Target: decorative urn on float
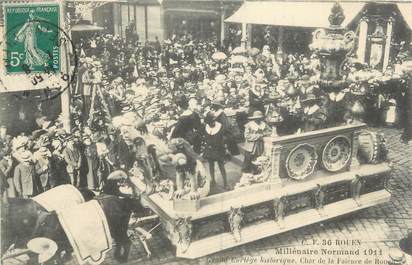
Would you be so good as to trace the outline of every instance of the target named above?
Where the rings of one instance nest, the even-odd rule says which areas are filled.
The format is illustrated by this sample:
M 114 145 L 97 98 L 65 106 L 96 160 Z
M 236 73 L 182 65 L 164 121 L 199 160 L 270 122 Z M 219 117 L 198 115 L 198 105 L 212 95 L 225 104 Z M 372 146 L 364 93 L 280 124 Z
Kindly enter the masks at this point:
M 331 13 L 328 19 L 330 24 L 329 28 L 325 29 L 317 29 L 313 34 L 312 44 L 310 44 L 310 49 L 319 56 L 321 71 L 320 79 L 324 82 L 332 83 L 343 79 L 342 70 L 347 54 L 352 50 L 354 45 L 355 33 L 352 31 L 345 32 L 345 30 L 341 25 L 345 18 L 342 7 L 337 1 L 332 8 Z

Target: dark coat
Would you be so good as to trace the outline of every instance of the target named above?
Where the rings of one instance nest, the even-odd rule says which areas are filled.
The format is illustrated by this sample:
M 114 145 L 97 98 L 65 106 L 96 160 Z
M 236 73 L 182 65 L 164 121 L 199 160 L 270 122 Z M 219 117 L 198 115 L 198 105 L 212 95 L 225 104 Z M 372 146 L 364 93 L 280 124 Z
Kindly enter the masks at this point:
M 237 145 L 235 137 L 232 131 L 233 131 L 230 123 L 226 115 L 223 111 L 216 117 L 216 121 L 222 124 L 224 139 L 224 143 L 226 144 L 227 148 L 231 155 L 239 155 L 240 153 L 239 149 Z
M 16 167 L 14 171 L 14 182 L 17 193 L 21 196 L 32 196 L 36 194 L 36 189 L 35 172 L 34 167 L 32 164 L 28 165 L 24 163 L 19 163 Z
M 129 146 L 124 140 L 120 140 L 115 148 L 116 158 L 116 160 L 121 168 L 128 170 L 132 168 L 134 163 L 136 160 L 136 153 L 133 147 L 134 146 Z
M 249 93 L 249 113 L 252 114 L 253 114 L 254 111 L 260 111 L 263 113 L 265 113 L 264 99 L 264 96 L 259 96 L 254 93 L 250 90 Z
M 182 138 L 188 141 L 192 145 L 195 152 L 200 153 L 201 137 L 203 130 L 200 117 L 197 113 L 193 112 L 188 115 L 181 115 L 178 120 L 177 124 L 176 124 L 172 134 L 171 138 Z

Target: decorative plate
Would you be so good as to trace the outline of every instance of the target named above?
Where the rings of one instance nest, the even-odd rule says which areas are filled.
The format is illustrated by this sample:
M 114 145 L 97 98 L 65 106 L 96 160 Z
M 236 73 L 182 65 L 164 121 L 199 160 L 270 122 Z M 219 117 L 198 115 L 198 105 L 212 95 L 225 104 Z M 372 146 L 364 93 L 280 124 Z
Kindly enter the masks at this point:
M 293 149 L 289 154 L 286 160 L 286 167 L 288 175 L 293 179 L 300 180 L 304 179 L 309 176 L 314 172 L 315 166 L 317 162 L 318 157 L 315 149 L 312 145 L 306 144 L 300 144 Z
M 322 162 L 325 169 L 331 172 L 335 172 L 340 170 L 344 168 L 348 163 L 351 157 L 351 146 L 350 141 L 347 137 L 343 136 L 336 136 L 329 141 L 326 145 L 323 151 L 322 156 Z

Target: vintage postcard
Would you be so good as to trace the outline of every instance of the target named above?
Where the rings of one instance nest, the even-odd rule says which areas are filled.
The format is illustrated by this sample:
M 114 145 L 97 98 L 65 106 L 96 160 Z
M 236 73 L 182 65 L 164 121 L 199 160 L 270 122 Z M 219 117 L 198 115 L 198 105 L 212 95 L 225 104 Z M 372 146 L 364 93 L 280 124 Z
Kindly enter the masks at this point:
M 412 265 L 412 26 L 412 1 L 194 0 L 46 0 L 0 0 L 0 118 L 1 264 L 53 264 L 66 265 L 89 264 L 268 264 L 291 265 Z

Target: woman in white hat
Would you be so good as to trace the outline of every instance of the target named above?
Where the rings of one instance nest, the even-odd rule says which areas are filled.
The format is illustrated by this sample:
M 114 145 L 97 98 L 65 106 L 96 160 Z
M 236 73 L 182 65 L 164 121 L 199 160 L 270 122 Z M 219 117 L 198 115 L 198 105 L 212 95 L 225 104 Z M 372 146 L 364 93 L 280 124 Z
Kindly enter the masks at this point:
M 264 151 L 264 142 L 263 140 L 264 136 L 269 135 L 271 131 L 270 127 L 264 122 L 264 114 L 260 111 L 255 111 L 252 116 L 249 117 L 249 122 L 245 126 L 245 133 L 244 131 L 245 141 L 244 148 L 245 152 L 245 156 L 242 168 L 242 173 L 256 173 L 256 169 L 252 162 L 258 157 L 262 155 Z

